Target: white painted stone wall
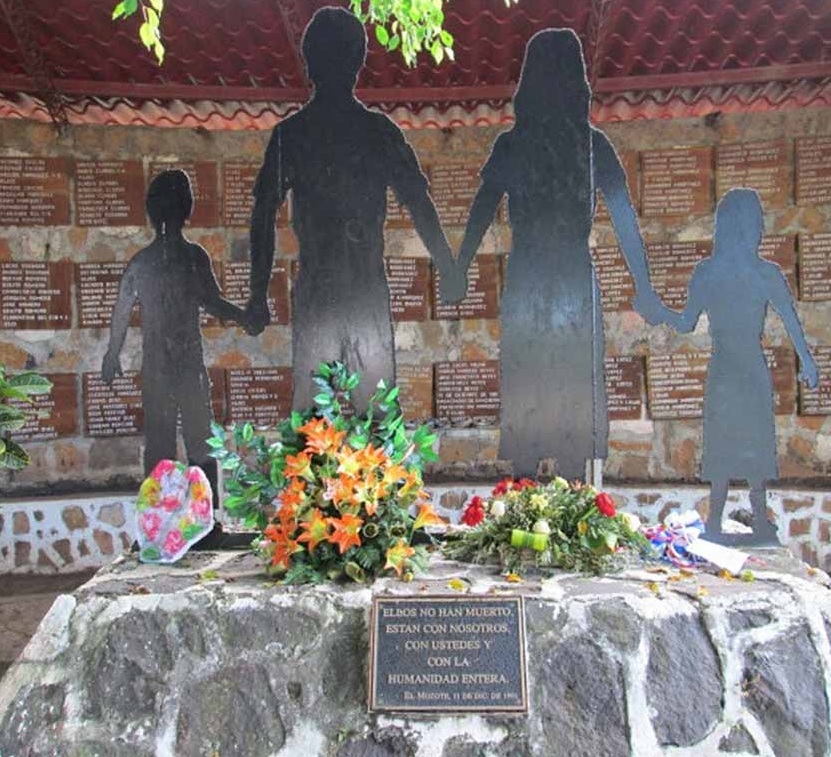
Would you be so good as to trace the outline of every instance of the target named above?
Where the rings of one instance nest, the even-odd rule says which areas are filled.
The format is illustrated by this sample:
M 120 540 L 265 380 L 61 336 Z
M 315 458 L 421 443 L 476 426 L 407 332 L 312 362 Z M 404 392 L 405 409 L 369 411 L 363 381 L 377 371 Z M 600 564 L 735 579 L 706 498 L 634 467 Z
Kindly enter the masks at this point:
M 130 547 L 134 539 L 134 496 L 126 493 L 75 498 L 16 500 L 0 501 L 0 575 L 11 573 L 69 573 L 102 566 Z M 777 490 L 768 493 L 768 511 L 777 524 L 780 541 L 791 549 L 794 555 L 812 565 L 831 571 L 831 493 L 823 490 Z M 605 489 L 614 496 L 620 509 L 639 515 L 645 523 L 661 522 L 673 510 L 697 509 L 705 517 L 708 507 L 708 489 L 701 487 L 632 487 L 610 486 Z M 488 496 L 492 487 L 491 483 L 475 484 L 445 484 L 428 487 L 432 497 L 443 516 L 456 520 L 462 508 L 472 495 Z M 750 508 L 746 490 L 737 490 L 729 495 L 726 513 Z

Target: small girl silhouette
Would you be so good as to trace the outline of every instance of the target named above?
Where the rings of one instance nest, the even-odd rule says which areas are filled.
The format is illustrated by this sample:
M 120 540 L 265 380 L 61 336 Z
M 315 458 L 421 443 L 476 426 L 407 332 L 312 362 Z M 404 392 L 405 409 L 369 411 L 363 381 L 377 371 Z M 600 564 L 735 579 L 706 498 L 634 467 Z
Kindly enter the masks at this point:
M 795 309 L 794 301 L 780 267 L 759 257 L 758 250 L 764 227 L 762 208 L 756 191 L 742 188 L 728 190 L 717 205 L 715 219 L 713 255 L 697 264 L 689 283 L 687 304 L 683 312 L 667 316 L 666 322 L 680 332 L 692 331 L 703 311 L 707 313 L 713 347 L 705 388 L 701 479 L 711 483 L 710 511 L 707 523 L 707 538 L 720 544 L 742 540 L 722 533 L 721 520 L 730 480 L 747 480 L 753 512 L 753 535 L 745 541 L 763 545 L 778 545 L 776 530 L 766 517 L 766 482 L 777 477 L 773 387 L 761 340 L 767 307 L 770 303 L 781 318 L 800 359 L 799 379 L 813 389 L 818 383 L 818 373 Z

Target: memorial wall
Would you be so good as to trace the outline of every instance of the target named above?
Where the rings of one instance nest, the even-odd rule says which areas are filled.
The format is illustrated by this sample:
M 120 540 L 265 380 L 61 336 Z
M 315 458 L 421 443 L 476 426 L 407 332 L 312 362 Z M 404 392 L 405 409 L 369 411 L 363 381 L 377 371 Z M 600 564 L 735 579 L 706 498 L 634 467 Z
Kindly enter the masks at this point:
M 99 374 L 119 278 L 127 260 L 152 238 L 142 210 L 147 182 L 164 167 L 186 169 L 194 185 L 195 210 L 186 234 L 209 251 L 219 283 L 228 299 L 244 305 L 248 287 L 248 228 L 252 186 L 269 134 L 173 129 L 74 127 L 61 139 L 46 125 L 0 120 L 0 361 L 10 369 L 35 368 L 56 382 L 52 395 L 36 399 L 32 419 L 19 435 L 34 457 L 30 468 L 0 481 L 4 493 L 128 486 L 141 477 L 140 307 L 135 309 L 121 360 L 126 373 L 108 388 Z M 797 361 L 780 321 L 769 314 L 764 338 L 775 386 L 780 475 L 795 483 L 827 482 L 831 469 L 831 144 L 831 110 L 816 109 L 702 119 L 611 124 L 604 127 L 621 154 L 647 246 L 650 271 L 655 287 L 669 307 L 683 308 L 693 266 L 711 252 L 714 203 L 727 188 L 747 185 L 760 191 L 767 218 L 762 255 L 783 267 L 822 373 L 820 387 L 813 392 L 797 386 Z M 386 248 L 402 402 L 408 419 L 439 422 L 441 463 L 428 473 L 435 478 L 494 477 L 504 470 L 496 459 L 499 416 L 499 307 L 510 233 L 504 205 L 471 268 L 469 294 L 459 305 L 440 305 L 436 272 L 405 211 L 390 196 Z M 648 327 L 631 308 L 632 282 L 601 201 L 592 236 L 595 262 L 603 295 L 611 435 L 606 477 L 620 481 L 696 481 L 700 454 L 703 389 L 710 346 L 704 322 L 692 334 L 679 336 L 666 327 Z M 258 338 L 208 316 L 203 319 L 205 357 L 210 373 L 215 418 L 271 424 L 288 412 L 291 395 L 291 287 L 297 269 L 290 197 L 277 221 L 277 259 L 270 287 L 272 323 Z M 500 128 L 461 128 L 407 132 L 429 179 L 433 198 L 454 249 L 458 248 L 482 164 Z

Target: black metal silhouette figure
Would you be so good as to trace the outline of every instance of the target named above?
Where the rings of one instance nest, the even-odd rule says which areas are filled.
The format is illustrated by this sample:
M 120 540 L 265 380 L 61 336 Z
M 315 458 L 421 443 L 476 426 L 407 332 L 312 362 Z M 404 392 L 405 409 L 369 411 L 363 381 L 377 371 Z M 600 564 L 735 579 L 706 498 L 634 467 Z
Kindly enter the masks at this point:
M 205 470 L 216 494 L 216 462 L 208 456 L 211 413 L 208 376 L 204 363 L 199 317 L 201 308 L 221 319 L 245 322 L 244 311 L 222 297 L 207 250 L 185 238 L 182 229 L 192 210 L 193 199 L 189 178 L 182 170 L 171 170 L 160 173 L 149 185 L 145 208 L 156 233 L 155 239 L 130 260 L 121 279 L 118 296 L 112 315 L 109 347 L 103 360 L 102 379 L 109 384 L 121 373 L 120 356 L 134 302 L 141 303 L 142 353 L 142 393 L 145 443 L 144 458 L 145 473 L 149 474 L 160 459 L 176 459 L 177 418 L 181 412 L 182 431 L 189 461 Z
M 580 42 L 572 30 L 541 31 L 530 40 L 514 100 L 516 122 L 513 128 L 499 136 L 481 173 L 481 184 L 473 203 L 457 265 L 466 271 L 493 219 L 502 195 L 507 193 L 513 245 L 508 262 L 501 312 L 501 390 L 502 400 L 500 458 L 513 461 L 515 475 L 535 475 L 540 458 L 555 458 L 558 473 L 569 478 L 583 477 L 587 458 L 606 458 L 608 430 L 603 362 L 604 341 L 600 299 L 588 243 L 594 209 L 595 186 L 602 191 L 636 287 L 635 307 L 650 323 L 659 320 L 663 306 L 650 284 L 643 244 L 620 162 L 606 135 L 589 125 L 590 94 Z
M 818 383 L 818 370 L 807 345 L 788 285 L 779 266 L 758 257 L 758 249 L 765 226 L 759 195 L 752 189 L 739 188 L 728 191 L 717 205 L 715 220 L 713 255 L 697 264 L 689 283 L 687 305 L 681 314 L 671 310 L 667 322 L 682 333 L 692 331 L 702 313 L 707 313 L 713 346 L 705 392 L 701 478 L 712 483 L 706 538 L 715 542 L 778 545 L 777 532 L 766 516 L 766 482 L 777 477 L 773 387 L 761 340 L 768 303 L 773 306 L 781 318 L 800 359 L 799 379 L 813 389 Z M 721 523 L 730 480 L 747 480 L 750 486 L 750 499 L 753 509 L 753 534 L 741 537 L 722 533 Z
M 259 334 L 270 320 L 265 297 L 273 261 L 275 215 L 290 189 L 293 197 L 293 227 L 299 242 L 299 273 L 293 292 L 293 344 L 294 408 L 308 407 L 315 391 L 310 376 L 321 361 L 341 360 L 364 378 L 353 399 L 357 410 L 362 410 L 380 378 L 395 383 L 393 331 L 383 253 L 387 187 L 391 187 L 412 216 L 416 228 L 448 287 L 453 281 L 452 253 L 442 230 L 416 157 L 399 128 L 386 116 L 368 111 L 354 96 L 355 83 L 366 56 L 366 33 L 357 18 L 343 9 L 324 8 L 315 13 L 303 36 L 302 51 L 315 94 L 299 112 L 275 126 L 255 188 L 255 202 L 251 224 L 251 296 L 246 310 L 251 320 L 250 333 Z

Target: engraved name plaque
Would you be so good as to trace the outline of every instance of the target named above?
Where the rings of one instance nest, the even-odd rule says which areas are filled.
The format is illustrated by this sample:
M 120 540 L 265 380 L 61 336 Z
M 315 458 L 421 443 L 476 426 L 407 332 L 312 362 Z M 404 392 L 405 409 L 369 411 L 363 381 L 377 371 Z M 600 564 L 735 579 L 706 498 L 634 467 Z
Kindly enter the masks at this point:
M 390 293 L 391 310 L 394 321 L 424 321 L 429 319 L 430 311 L 430 263 L 428 259 L 411 257 L 405 258 L 390 258 L 385 259 L 387 276 Z
M 826 232 L 815 234 L 800 234 L 799 239 L 799 271 L 800 299 L 804 301 L 818 301 L 831 300 L 831 233 Z
M 386 225 L 392 228 L 409 228 L 413 226 L 412 220 L 409 213 L 397 200 L 394 192 L 391 188 L 387 190 L 387 202 Z M 429 183 L 431 175 L 431 169 L 422 165 L 422 170 Z
M 141 434 L 143 427 L 143 408 L 141 388 L 141 376 L 135 372 L 126 372 L 123 376 L 114 378 L 112 386 L 105 384 L 98 373 L 84 373 L 83 378 L 83 399 L 85 436 L 92 437 L 128 436 Z
M 634 296 L 634 282 L 625 262 L 621 249 L 616 245 L 600 246 L 592 249 L 592 256 L 600 288 L 602 293 L 602 307 L 605 312 L 617 312 L 631 310 Z
M 223 164 L 222 196 L 223 202 L 223 217 L 223 226 L 249 228 L 253 206 L 253 190 L 260 167 L 258 163 L 238 161 L 230 161 Z M 277 227 L 286 227 L 289 222 L 289 198 L 285 199 L 277 215 L 276 222 Z
M 643 407 L 644 357 L 631 355 L 633 356 L 610 356 L 605 358 L 604 364 L 607 392 L 607 409 L 609 420 L 637 420 L 642 417 Z
M 109 328 L 111 321 L 113 308 L 117 299 L 120 281 L 126 264 L 118 262 L 110 263 L 81 263 L 75 265 L 75 277 L 77 308 L 80 328 Z M 137 302 L 131 312 L 130 326 L 140 325 L 140 308 Z
M 730 144 L 717 147 L 716 162 L 717 194 L 719 198 L 732 187 L 747 187 L 755 190 L 759 193 L 764 209 L 776 209 L 786 207 L 791 202 L 790 157 L 787 143 L 783 140 L 761 142 Z
M 698 262 L 710 255 L 712 247 L 710 242 L 659 242 L 647 244 L 647 254 L 651 280 L 656 291 L 668 307 L 675 309 L 681 309 L 686 305 L 688 285 L 694 269 Z
M 65 158 L 40 158 L 32 157 L 22 158 L 2 157 L 0 161 L 0 225 L 39 226 L 70 225 L 71 221 L 69 197 L 69 164 Z
M 527 680 L 524 637 L 524 608 L 522 597 L 434 597 L 376 597 L 373 602 L 370 632 L 370 676 L 369 709 L 373 711 L 491 712 L 522 713 L 527 710 Z
M 292 373 L 289 367 L 274 367 L 272 368 L 248 368 L 230 369 L 226 370 L 227 413 L 229 422 L 242 422 L 249 421 L 258 427 L 272 426 L 290 415 L 292 400 Z
M 468 422 L 484 425 L 493 425 L 498 423 L 501 404 L 500 397 L 499 361 L 495 360 L 477 361 L 440 362 L 435 365 L 436 413 L 440 420 L 453 423 L 464 423 Z
M 71 293 L 72 263 L 65 261 L 56 263 L 26 262 L 12 262 L 0 263 L 0 328 L 25 330 L 71 329 Z
M 642 180 L 641 204 L 643 217 L 667 216 L 711 213 L 713 208 L 712 185 L 712 156 L 710 147 L 693 147 L 645 152 L 641 154 Z
M 464 227 L 467 222 L 469 210 L 480 182 L 478 165 L 473 165 L 457 163 L 445 163 L 432 166 L 430 191 L 443 226 L 448 227 Z
M 831 137 L 823 137 L 797 138 L 796 143 L 796 201 L 798 205 L 817 205 L 831 202 Z
M 77 220 L 79 226 L 92 227 L 121 226 L 143 226 L 145 222 L 145 212 L 144 207 L 145 193 L 144 171 L 140 161 L 101 160 L 83 160 L 76 163 L 75 191 Z
M 403 416 L 407 421 L 422 421 L 434 417 L 433 400 L 433 365 L 412 365 L 399 363 L 396 367 L 396 383 L 400 390 L 399 399 Z

